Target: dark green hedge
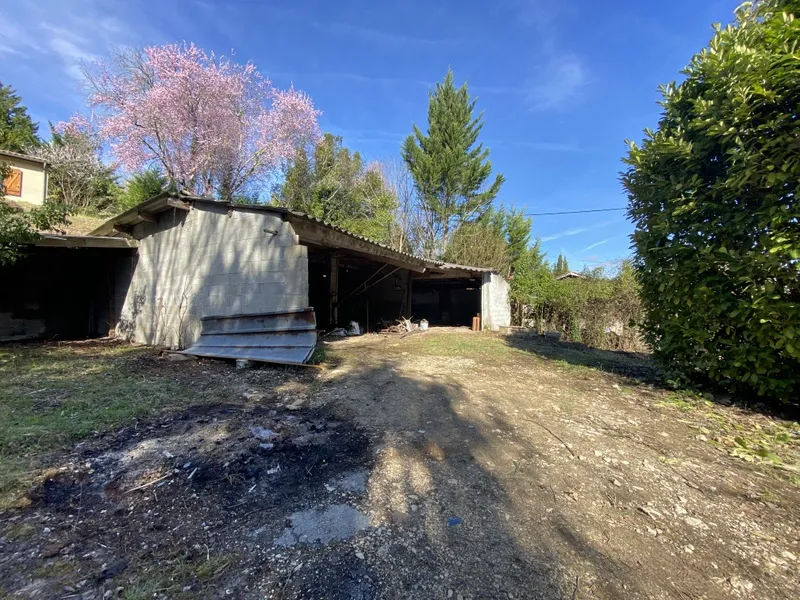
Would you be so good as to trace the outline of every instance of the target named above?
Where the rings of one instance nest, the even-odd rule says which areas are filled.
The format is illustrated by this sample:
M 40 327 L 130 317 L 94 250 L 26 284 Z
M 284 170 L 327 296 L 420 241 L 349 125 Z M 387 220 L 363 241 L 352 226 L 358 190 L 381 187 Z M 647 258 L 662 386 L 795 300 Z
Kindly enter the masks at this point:
M 635 224 L 636 265 L 646 317 L 645 337 L 669 370 L 685 378 L 708 380 L 738 394 L 752 394 L 785 401 L 800 402 L 800 208 L 796 196 L 800 173 L 800 20 L 800 3 L 772 0 L 741 6 L 734 24 L 717 30 L 708 47 L 690 61 L 683 83 L 663 86 L 662 117 L 657 131 L 647 131 L 641 147 L 632 143 L 622 181 L 629 194 L 629 213 Z

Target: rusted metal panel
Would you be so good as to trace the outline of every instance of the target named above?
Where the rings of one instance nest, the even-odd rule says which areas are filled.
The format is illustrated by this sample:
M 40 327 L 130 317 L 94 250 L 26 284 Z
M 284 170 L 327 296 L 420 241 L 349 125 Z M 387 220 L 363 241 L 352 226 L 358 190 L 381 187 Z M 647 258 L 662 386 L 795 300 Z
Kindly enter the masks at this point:
M 317 341 L 315 313 L 312 308 L 299 310 L 226 316 L 214 316 L 202 318 L 201 335 L 197 342 L 183 353 L 198 356 L 237 359 L 243 359 L 284 364 L 303 364 L 311 357 Z

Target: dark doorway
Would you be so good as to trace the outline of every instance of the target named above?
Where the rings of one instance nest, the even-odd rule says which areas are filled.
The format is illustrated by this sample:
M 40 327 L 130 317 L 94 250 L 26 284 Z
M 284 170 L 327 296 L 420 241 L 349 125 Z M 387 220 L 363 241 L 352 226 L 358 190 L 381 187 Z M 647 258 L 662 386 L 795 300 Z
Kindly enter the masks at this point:
M 334 327 L 331 317 L 330 310 L 331 303 L 330 296 L 330 276 L 331 266 L 329 253 L 313 253 L 309 251 L 308 271 L 309 283 L 309 305 L 314 308 L 318 329 L 328 330 Z
M 315 310 L 318 327 L 323 330 L 347 326 L 354 320 L 363 331 L 376 331 L 396 322 L 402 316 L 408 317 L 408 270 L 339 250 L 334 252 L 309 246 L 309 303 Z
M 131 278 L 136 258 L 134 249 L 95 248 L 32 247 L 10 267 L 0 268 L 0 340 L 5 341 L 41 338 L 66 339 L 82 339 L 106 336 L 117 323 Z
M 473 317 L 480 313 L 481 307 L 481 280 L 476 278 L 440 279 L 421 279 L 413 279 L 412 296 L 412 313 L 415 319 L 427 319 L 432 325 L 453 326 L 471 326 Z

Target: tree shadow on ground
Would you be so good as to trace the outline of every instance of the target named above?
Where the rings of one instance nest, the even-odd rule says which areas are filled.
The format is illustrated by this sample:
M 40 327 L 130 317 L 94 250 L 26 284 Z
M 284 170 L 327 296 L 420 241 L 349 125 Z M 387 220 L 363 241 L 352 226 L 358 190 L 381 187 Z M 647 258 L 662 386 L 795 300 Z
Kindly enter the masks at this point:
M 688 396 L 695 395 L 698 400 L 704 399 L 722 406 L 732 406 L 749 413 L 755 413 L 776 419 L 794 421 L 800 419 L 800 404 L 783 403 L 751 395 L 732 396 L 717 385 L 713 385 L 706 380 L 688 384 L 686 388 L 677 388 L 667 383 L 664 374 L 648 354 L 642 353 L 596 349 L 581 343 L 558 341 L 537 334 L 525 332 L 515 332 L 505 336 L 506 343 L 510 346 L 549 360 L 566 363 L 572 366 L 590 368 L 627 377 L 637 383 L 649 384 L 666 389 L 684 393 Z
M 590 542 L 557 503 L 553 486 L 536 468 L 541 457 L 535 448 L 507 443 L 515 424 L 476 412 L 469 390 L 434 373 L 401 373 L 391 360 L 372 360 L 334 374 L 306 394 L 302 410 L 286 408 L 303 393 L 296 390 L 299 382 L 288 373 L 283 381 L 258 379 L 264 372 L 237 373 L 237 384 L 226 381 L 227 403 L 190 408 L 156 422 L 107 434 L 64 457 L 64 464 L 78 464 L 45 481 L 29 494 L 37 514 L 20 517 L 49 523 L 47 557 L 16 565 L 14 574 L 54 572 L 37 580 L 43 594 L 88 578 L 100 593 L 121 586 L 149 597 L 165 588 L 173 598 L 213 595 L 227 589 L 238 598 L 261 597 L 268 590 L 283 598 L 369 599 L 383 597 L 545 598 L 565 600 L 588 588 L 606 598 L 640 596 L 635 574 Z M 343 504 L 353 506 L 371 518 L 373 528 L 348 539 L 275 548 L 274 544 L 297 513 Z M 367 473 L 364 489 L 356 494 L 338 489 L 335 482 L 361 469 Z M 28 580 L 14 576 L 1 583 L 24 597 L 37 590 L 18 587 Z M 253 427 L 262 427 L 280 434 L 268 443 L 253 438 Z M 14 544 L 22 560 L 27 541 Z M 119 573 L 108 575 L 106 565 L 119 565 Z M 214 367 L 205 379 L 219 377 L 221 369 Z M 207 369 L 201 361 L 196 368 L 198 375 Z M 197 376 L 196 386 L 210 385 Z M 173 365 L 176 375 L 187 367 Z
M 524 332 L 517 332 L 505 336 L 506 343 L 510 346 L 536 355 L 549 360 L 562 361 L 571 365 L 596 369 L 625 376 L 643 383 L 658 384 L 663 383 L 663 375 L 647 354 L 621 351 L 602 350 L 579 343 L 553 340 L 545 336 Z
M 367 503 L 371 514 L 396 535 L 393 540 L 377 548 L 375 554 L 387 553 L 393 566 L 379 569 L 383 597 L 449 597 L 449 589 L 466 598 L 575 598 L 579 586 L 590 586 L 603 597 L 635 596 L 639 589 L 632 571 L 609 557 L 578 530 L 553 497 L 553 486 L 535 466 L 541 457 L 534 447 L 509 443 L 509 438 L 516 435 L 516 424 L 487 413 L 476 414 L 474 399 L 465 387 L 430 371 L 412 375 L 399 371 L 393 361 L 369 359 L 370 364 L 352 370 L 332 384 L 320 397 L 338 416 L 373 434 L 376 456 L 369 480 Z

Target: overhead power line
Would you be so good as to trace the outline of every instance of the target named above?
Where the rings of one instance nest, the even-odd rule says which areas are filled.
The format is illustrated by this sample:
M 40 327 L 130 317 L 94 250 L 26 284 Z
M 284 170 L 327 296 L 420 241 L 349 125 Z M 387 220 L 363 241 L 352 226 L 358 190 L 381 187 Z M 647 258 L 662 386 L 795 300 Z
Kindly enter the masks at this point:
M 627 207 L 617 207 L 615 208 L 611 208 L 591 209 L 571 211 L 546 212 L 540 213 L 525 213 L 524 217 L 525 216 L 546 216 L 565 215 L 589 213 L 605 212 L 616 211 L 622 211 L 627 210 Z

